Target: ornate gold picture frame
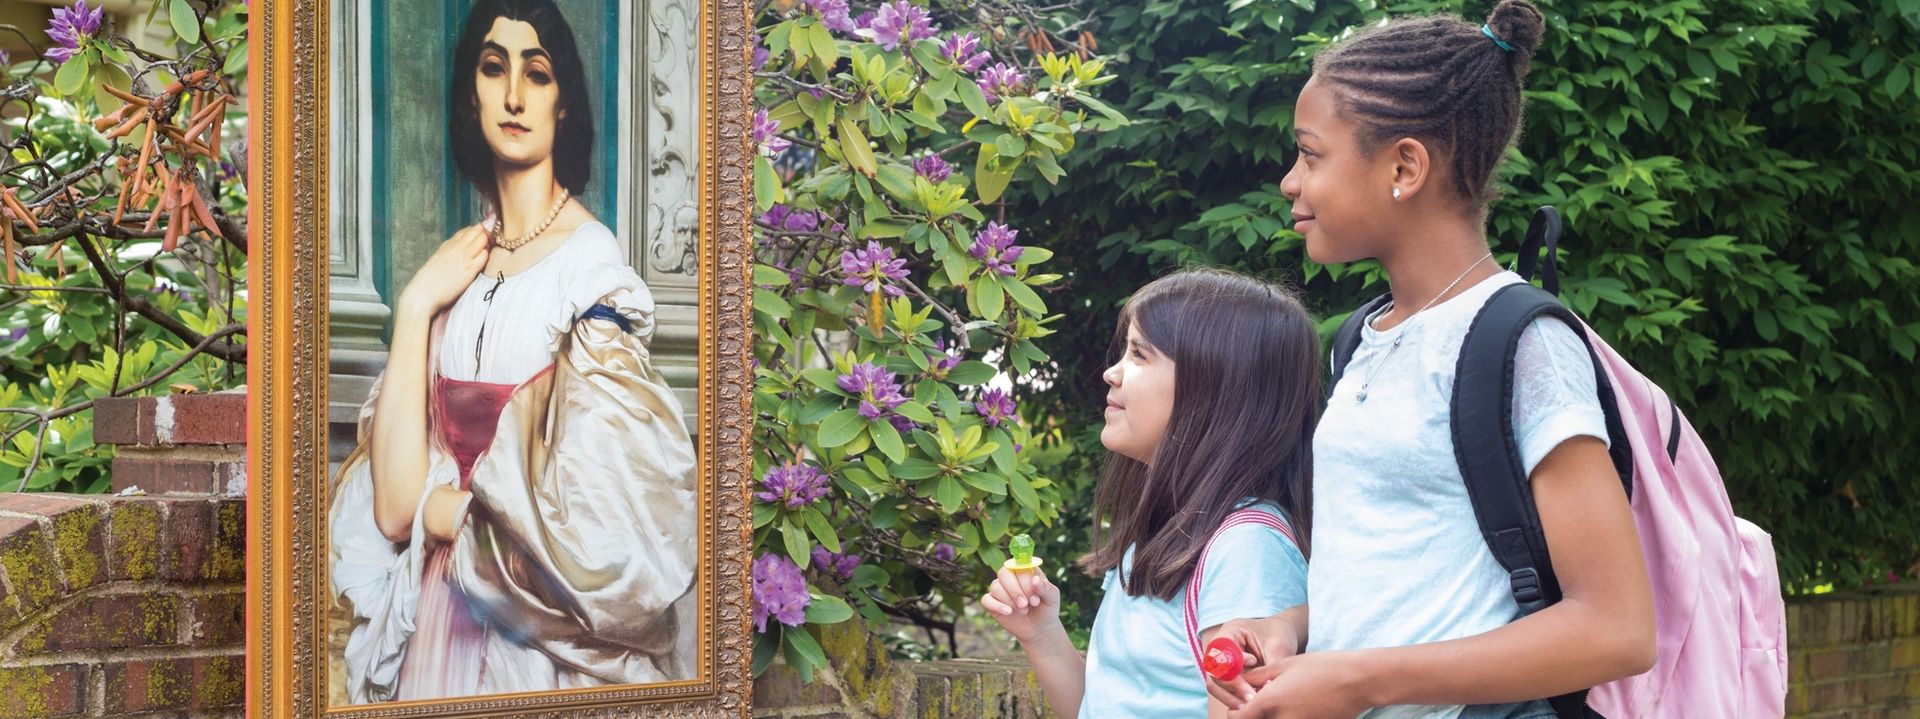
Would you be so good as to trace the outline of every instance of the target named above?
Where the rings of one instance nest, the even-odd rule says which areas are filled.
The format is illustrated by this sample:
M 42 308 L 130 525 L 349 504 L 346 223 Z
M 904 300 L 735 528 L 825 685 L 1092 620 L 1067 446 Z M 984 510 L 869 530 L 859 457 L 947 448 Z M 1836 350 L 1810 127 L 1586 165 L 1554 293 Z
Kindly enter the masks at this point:
M 292 0 L 259 3 L 251 11 L 248 172 L 254 247 L 249 279 L 251 356 L 248 547 L 248 713 L 250 717 L 611 716 L 747 716 L 750 708 L 750 402 L 750 6 L 742 0 L 529 0 Z M 462 293 L 415 288 L 413 280 L 454 266 L 434 253 L 465 237 L 488 267 Z M 514 144 L 546 134 L 538 152 L 575 152 L 577 169 L 514 185 L 528 162 Z M 378 416 L 415 418 L 381 403 L 382 392 L 403 408 L 411 391 L 426 399 L 425 432 L 372 431 Z M 418 436 L 426 450 L 416 463 L 370 457 L 371 438 Z M 523 379 L 504 356 L 535 344 L 550 340 L 551 365 Z M 449 385 L 499 397 L 478 432 Z M 377 587 L 381 608 L 357 582 L 384 561 L 402 581 Z M 537 312 L 494 317 L 496 291 Z M 462 333 L 461 302 L 481 310 L 476 340 Z M 498 8 L 556 7 L 564 23 Z M 460 163 L 453 154 L 491 149 L 496 163 Z M 424 483 L 369 478 L 420 475 L 376 468 L 425 467 Z M 534 204 L 518 187 L 565 189 Z M 423 361 L 428 371 L 377 379 Z M 623 447 L 622 459 L 602 459 L 604 447 Z M 583 482 L 581 466 L 610 468 Z

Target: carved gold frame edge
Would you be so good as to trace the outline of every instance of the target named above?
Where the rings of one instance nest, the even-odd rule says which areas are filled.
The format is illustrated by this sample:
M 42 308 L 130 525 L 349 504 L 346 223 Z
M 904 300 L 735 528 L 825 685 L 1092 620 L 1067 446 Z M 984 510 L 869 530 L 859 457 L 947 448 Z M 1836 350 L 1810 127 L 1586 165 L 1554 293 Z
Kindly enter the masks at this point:
M 246 696 L 248 719 L 287 719 L 329 716 L 319 658 L 322 621 L 316 607 L 318 513 L 313 504 L 327 477 L 328 264 L 326 259 L 328 208 L 328 6 L 326 0 L 287 0 L 253 5 L 250 17 L 248 178 L 255 178 L 247 217 L 255 243 L 248 268 L 249 305 L 248 595 Z M 702 578 L 707 604 L 707 682 L 684 682 L 581 692 L 576 710 L 554 705 L 552 693 L 457 702 L 461 716 L 602 717 L 652 716 L 745 717 L 751 714 L 749 569 L 751 561 L 751 240 L 747 226 L 751 213 L 751 5 L 748 0 L 701 0 L 701 243 L 701 375 L 708 387 L 701 395 L 703 478 L 711 487 L 701 509 L 714 529 Z M 406 716 L 441 710 L 415 705 L 378 715 Z M 653 702 L 605 706 L 606 701 Z

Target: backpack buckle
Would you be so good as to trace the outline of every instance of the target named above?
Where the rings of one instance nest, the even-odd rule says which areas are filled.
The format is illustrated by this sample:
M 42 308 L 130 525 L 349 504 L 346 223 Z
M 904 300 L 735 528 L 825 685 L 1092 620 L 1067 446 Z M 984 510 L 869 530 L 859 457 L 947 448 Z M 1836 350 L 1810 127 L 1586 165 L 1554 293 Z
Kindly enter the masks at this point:
M 1532 614 L 1546 607 L 1545 597 L 1538 572 L 1533 567 L 1524 567 L 1510 572 L 1512 593 L 1521 610 L 1523 616 Z

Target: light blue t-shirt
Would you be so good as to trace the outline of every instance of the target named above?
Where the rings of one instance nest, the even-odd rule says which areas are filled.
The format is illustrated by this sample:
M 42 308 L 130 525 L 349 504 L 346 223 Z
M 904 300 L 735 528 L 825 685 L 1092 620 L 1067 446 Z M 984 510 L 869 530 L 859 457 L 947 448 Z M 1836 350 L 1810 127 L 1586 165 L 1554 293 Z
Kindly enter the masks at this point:
M 1483 539 L 1453 449 L 1450 404 L 1460 348 L 1472 320 L 1497 289 L 1523 280 L 1503 271 L 1383 332 L 1368 326 L 1317 427 L 1314 442 L 1314 560 L 1311 568 L 1308 652 L 1406 646 L 1478 635 L 1509 623 L 1520 615 L 1507 577 Z M 1521 461 L 1529 474 L 1555 447 L 1575 436 L 1607 437 L 1592 361 L 1580 337 L 1560 320 L 1538 319 L 1522 333 L 1516 357 L 1513 420 Z M 1432 719 L 1551 716 L 1543 702 L 1495 706 L 1392 706 L 1369 711 L 1364 719 Z M 1359 389 L 1371 379 L 1367 400 L 1358 399 Z
M 1079 715 L 1084 719 L 1107 719 L 1119 717 L 1206 717 L 1208 696 L 1190 647 L 1184 621 L 1185 588 L 1168 600 L 1126 594 L 1119 569 L 1109 570 L 1103 582 L 1104 595 L 1089 640 L 1085 687 Z M 1209 553 L 1196 612 L 1201 631 L 1232 619 L 1266 617 L 1305 602 L 1307 563 L 1297 548 L 1272 528 L 1249 524 L 1230 528 L 1219 537 Z M 1261 502 L 1253 507 L 1285 519 L 1276 506 Z M 1129 546 L 1121 566 L 1130 569 L 1134 550 Z

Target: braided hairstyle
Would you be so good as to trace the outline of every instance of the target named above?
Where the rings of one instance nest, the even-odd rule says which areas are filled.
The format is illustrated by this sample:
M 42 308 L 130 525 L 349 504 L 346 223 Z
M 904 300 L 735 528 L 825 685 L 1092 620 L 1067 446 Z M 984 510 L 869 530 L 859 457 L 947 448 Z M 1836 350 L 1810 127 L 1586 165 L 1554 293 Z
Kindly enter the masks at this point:
M 1420 140 L 1448 159 L 1455 188 L 1467 200 L 1483 207 L 1492 197 L 1491 176 L 1507 150 L 1516 141 L 1523 111 L 1522 85 L 1544 30 L 1544 15 L 1529 0 L 1499 0 L 1486 23 L 1493 35 L 1513 49 L 1504 49 L 1477 27 L 1452 14 L 1401 18 L 1364 30 L 1319 54 L 1313 61 L 1314 76 L 1331 86 L 1343 112 L 1357 120 L 1361 152 L 1369 154 L 1404 136 Z

